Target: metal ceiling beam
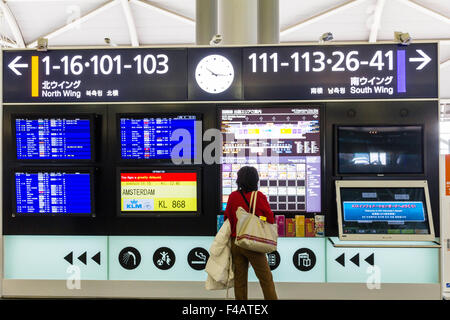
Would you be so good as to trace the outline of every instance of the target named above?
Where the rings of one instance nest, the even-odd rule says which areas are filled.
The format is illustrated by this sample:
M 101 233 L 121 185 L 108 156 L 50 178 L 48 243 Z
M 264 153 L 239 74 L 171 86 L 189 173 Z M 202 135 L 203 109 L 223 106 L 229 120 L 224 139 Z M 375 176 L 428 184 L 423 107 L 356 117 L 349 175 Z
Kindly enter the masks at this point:
M 351 8 L 367 0 L 350 0 L 338 6 L 331 8 L 313 16 L 306 19 L 284 28 L 281 30 L 280 35 L 283 36 L 307 26 L 314 23 L 329 17 L 330 16 L 337 14 L 343 11 Z
M 442 68 L 440 69 L 445 68 L 450 66 L 450 59 L 448 59 L 445 61 L 440 63 L 440 68 Z
M 195 20 L 180 14 L 157 5 L 156 4 L 141 0 L 130 0 L 130 2 L 140 6 L 144 8 L 151 9 L 170 17 L 175 18 L 176 18 L 181 21 L 185 22 L 191 25 L 195 26 Z
M 25 43 L 21 32 L 16 20 L 9 7 L 4 0 L 0 0 L 0 8 L 4 15 L 13 35 L 16 42 L 17 46 L 23 48 L 25 47 Z
M 121 3 L 117 0 L 110 0 L 93 10 L 81 17 L 45 35 L 41 36 L 41 37 L 49 39 L 49 40 L 58 36 L 65 32 L 70 30 L 92 18 L 105 11 Z M 28 44 L 27 43 L 27 47 L 35 47 L 37 44 L 37 40 L 36 40 Z
M 3 40 L 5 39 L 0 39 L 0 47 L 6 47 L 17 48 L 17 45 L 14 43 L 9 41 Z
M 373 23 L 371 27 L 369 38 L 369 42 L 375 42 L 377 41 L 378 31 L 380 27 L 381 17 L 384 7 L 386 0 L 377 0 L 377 2 L 374 15 L 374 19 Z
M 129 0 L 121 0 L 121 3 L 123 11 L 125 15 L 126 20 L 131 41 L 132 46 L 137 47 L 139 46 L 139 44 L 136 27 L 134 19 L 131 10 L 129 2 Z
M 400 2 L 429 16 L 445 23 L 450 24 L 450 18 L 442 14 L 423 5 L 412 0 L 398 0 L 396 1 Z

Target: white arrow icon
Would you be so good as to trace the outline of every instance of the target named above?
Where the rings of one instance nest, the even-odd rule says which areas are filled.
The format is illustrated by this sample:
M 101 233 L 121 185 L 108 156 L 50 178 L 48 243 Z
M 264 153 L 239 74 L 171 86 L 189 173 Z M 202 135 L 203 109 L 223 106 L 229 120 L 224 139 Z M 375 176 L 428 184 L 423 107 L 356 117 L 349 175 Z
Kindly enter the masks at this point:
M 416 51 L 422 56 L 420 57 L 410 58 L 409 61 L 412 62 L 422 62 L 416 69 L 416 70 L 420 70 L 424 68 L 431 60 L 431 58 L 421 50 L 420 49 L 416 49 Z
M 21 56 L 17 56 L 8 66 L 15 74 L 19 76 L 23 74 L 16 69 L 17 68 L 24 68 L 28 67 L 28 64 L 25 63 L 19 64 L 16 63 L 23 57 Z

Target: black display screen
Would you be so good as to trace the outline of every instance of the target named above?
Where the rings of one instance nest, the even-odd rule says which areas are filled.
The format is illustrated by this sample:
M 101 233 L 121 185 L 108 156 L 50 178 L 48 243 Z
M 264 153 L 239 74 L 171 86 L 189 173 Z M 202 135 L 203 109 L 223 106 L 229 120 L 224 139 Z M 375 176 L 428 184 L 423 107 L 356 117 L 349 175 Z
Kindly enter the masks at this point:
M 340 190 L 343 234 L 430 234 L 430 227 L 428 219 L 428 213 L 424 188 L 413 187 L 409 188 L 345 188 L 341 187 Z
M 422 126 L 339 126 L 337 129 L 337 168 L 338 174 L 422 174 L 424 171 L 423 156 L 423 130 Z

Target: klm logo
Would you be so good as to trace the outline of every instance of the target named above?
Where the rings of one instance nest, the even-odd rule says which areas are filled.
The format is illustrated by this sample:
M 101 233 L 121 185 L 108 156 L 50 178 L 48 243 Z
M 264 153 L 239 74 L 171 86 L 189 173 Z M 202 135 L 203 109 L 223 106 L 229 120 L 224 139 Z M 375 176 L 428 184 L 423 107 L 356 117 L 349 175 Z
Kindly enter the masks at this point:
M 142 209 L 142 204 L 139 204 L 137 200 L 132 200 L 131 202 L 126 205 L 127 209 Z

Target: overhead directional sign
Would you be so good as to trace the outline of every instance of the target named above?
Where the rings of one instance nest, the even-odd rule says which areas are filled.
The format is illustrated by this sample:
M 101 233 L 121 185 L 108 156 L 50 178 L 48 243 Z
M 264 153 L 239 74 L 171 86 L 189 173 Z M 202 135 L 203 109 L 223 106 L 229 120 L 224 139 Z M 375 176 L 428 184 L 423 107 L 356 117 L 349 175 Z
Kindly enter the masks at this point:
M 25 50 L 3 50 L 3 103 L 90 102 L 190 101 L 205 100 L 209 101 L 238 100 L 310 100 L 438 98 L 438 74 L 437 43 L 414 43 L 407 46 L 396 44 L 381 44 L 292 46 L 279 45 L 275 46 L 166 48 L 62 49 L 45 51 Z
M 394 44 L 358 45 L 287 46 L 244 48 L 243 74 L 244 94 L 245 100 L 309 99 L 313 100 L 328 99 L 388 99 L 411 98 L 438 98 L 438 78 L 437 43 L 423 43 L 406 46 Z
M 187 67 L 187 50 L 183 48 L 151 48 L 147 49 L 124 49 L 110 50 L 102 49 L 53 50 L 45 52 L 40 52 L 32 50 L 14 51 L 3 52 L 3 70 L 4 102 L 68 102 L 113 101 L 150 101 L 185 100 L 187 96 L 187 85 L 186 81 Z

